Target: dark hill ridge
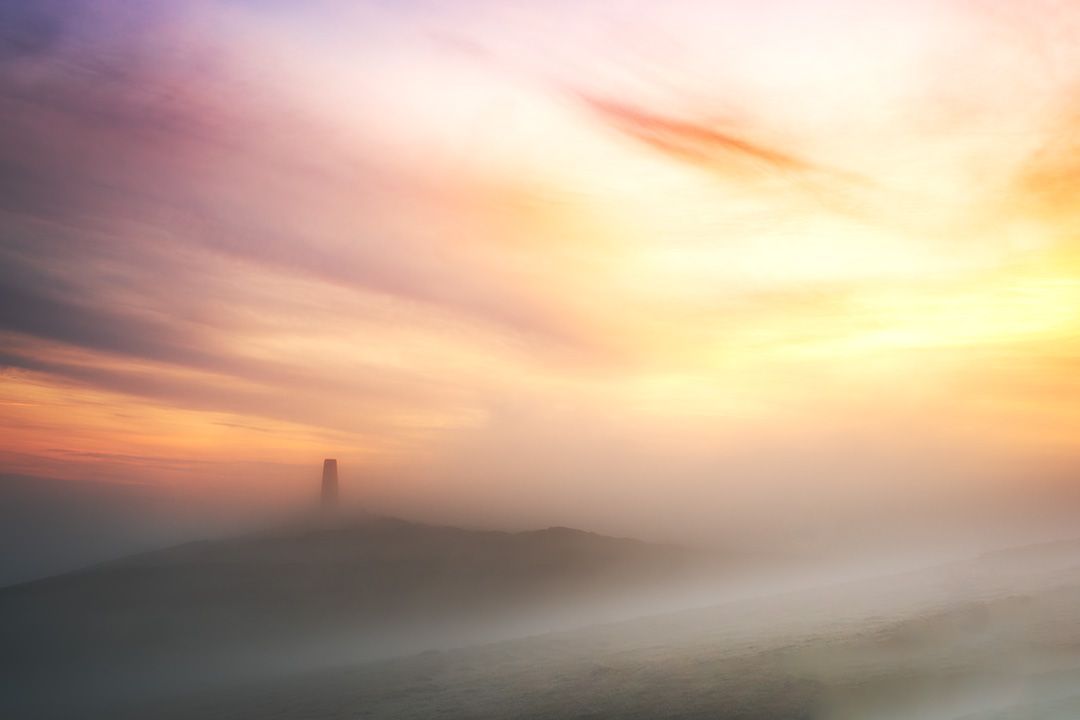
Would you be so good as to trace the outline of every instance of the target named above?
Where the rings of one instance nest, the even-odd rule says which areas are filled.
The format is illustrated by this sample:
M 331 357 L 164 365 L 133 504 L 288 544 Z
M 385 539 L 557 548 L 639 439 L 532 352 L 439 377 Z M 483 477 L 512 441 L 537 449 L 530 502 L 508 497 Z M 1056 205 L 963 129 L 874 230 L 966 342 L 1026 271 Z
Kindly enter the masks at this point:
M 306 663 L 395 654 L 399 645 L 408 650 L 422 649 L 416 642 L 459 644 L 469 641 L 470 628 L 507 627 L 555 609 L 564 614 L 575 606 L 617 598 L 636 589 L 663 587 L 700 572 L 708 558 L 693 551 L 561 528 L 514 533 L 422 525 L 389 518 L 368 518 L 331 524 L 302 524 L 230 540 L 197 542 L 126 558 L 72 573 L 0 590 L 0 631 L 6 648 L 1 671 L 26 687 L 77 686 L 104 692 L 117 683 L 150 687 L 244 666 L 255 673 Z
M 969 720 L 1057 720 L 1080 716 L 1080 548 L 1031 546 L 1019 551 L 1030 563 L 1001 568 L 996 555 L 780 593 L 573 630 L 304 673 L 280 680 L 197 692 L 168 704 L 151 703 L 98 715 L 109 720 L 183 719 L 200 717 L 351 720 L 355 718 L 486 718 L 502 720 L 592 718 L 710 720 L 863 720 L 885 718 L 951 718 Z

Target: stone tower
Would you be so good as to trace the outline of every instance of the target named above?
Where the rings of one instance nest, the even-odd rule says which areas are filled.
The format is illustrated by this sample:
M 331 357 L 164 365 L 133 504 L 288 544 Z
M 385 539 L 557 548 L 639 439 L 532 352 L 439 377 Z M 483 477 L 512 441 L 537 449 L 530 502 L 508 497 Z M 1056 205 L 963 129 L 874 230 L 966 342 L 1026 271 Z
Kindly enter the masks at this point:
M 324 459 L 322 478 L 322 489 L 321 493 L 322 501 L 322 508 L 326 511 L 335 509 L 338 504 L 339 495 L 338 486 L 338 471 L 336 459 Z

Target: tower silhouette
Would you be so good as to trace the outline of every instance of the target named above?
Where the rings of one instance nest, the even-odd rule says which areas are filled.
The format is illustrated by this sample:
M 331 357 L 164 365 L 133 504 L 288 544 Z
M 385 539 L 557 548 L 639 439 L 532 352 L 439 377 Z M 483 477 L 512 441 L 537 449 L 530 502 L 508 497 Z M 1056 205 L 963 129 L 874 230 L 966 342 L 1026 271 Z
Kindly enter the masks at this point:
M 323 465 L 321 498 L 322 496 L 322 508 L 325 510 L 331 510 L 337 507 L 339 498 L 338 483 L 338 471 L 336 459 L 325 459 Z

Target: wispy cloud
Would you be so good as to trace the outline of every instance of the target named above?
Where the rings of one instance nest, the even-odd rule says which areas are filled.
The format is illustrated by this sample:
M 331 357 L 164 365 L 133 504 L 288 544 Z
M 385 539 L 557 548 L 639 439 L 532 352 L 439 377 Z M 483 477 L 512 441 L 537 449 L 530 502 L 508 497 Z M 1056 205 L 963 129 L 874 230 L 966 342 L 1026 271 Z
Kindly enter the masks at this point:
M 802 173 L 817 169 L 813 164 L 786 151 L 747 139 L 732 132 L 719 129 L 717 125 L 695 120 L 682 119 L 650 112 L 623 102 L 595 97 L 587 94 L 578 94 L 580 101 L 600 118 L 630 136 L 662 152 L 712 170 L 729 172 L 746 169 L 748 162 L 759 169 L 784 173 Z
M 537 489 L 546 473 L 593 483 L 597 497 L 619 487 L 596 466 L 622 444 L 640 447 L 641 482 L 661 487 L 671 447 L 692 456 L 679 467 L 709 468 L 726 439 L 758 439 L 780 453 L 790 438 L 813 437 L 821 416 L 835 412 L 837 427 L 882 425 L 876 441 L 887 446 L 921 409 L 926 434 L 1003 425 L 1029 400 L 1039 419 L 1071 417 L 1072 390 L 1048 347 L 1071 358 L 1075 264 L 1059 257 L 1075 234 L 1076 137 L 1073 24 L 1039 22 L 1034 33 L 990 33 L 980 4 L 830 1 L 834 10 L 766 3 L 626 6 L 606 2 L 424 5 L 56 0 L 0 3 L 0 416 L 8 453 L 55 455 L 59 435 L 72 444 L 67 460 L 273 453 L 290 468 L 330 445 L 363 458 L 390 446 L 402 462 L 429 457 L 468 469 L 446 482 L 471 502 L 479 491 L 465 476 L 510 472 L 519 457 L 529 457 Z M 502 407 L 537 420 L 512 438 L 522 451 L 500 456 Z M 476 465 L 439 453 L 474 432 Z M 982 399 L 959 380 L 985 377 L 994 397 Z M 1047 383 L 1021 382 L 1029 367 Z M 1036 387 L 1064 388 L 1057 401 Z

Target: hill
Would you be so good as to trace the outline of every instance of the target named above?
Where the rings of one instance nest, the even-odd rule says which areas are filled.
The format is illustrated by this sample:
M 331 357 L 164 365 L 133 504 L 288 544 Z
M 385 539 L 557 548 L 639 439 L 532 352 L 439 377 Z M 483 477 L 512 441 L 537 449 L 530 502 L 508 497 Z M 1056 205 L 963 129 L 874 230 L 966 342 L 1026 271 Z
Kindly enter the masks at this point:
M 203 717 L 275 720 L 381 718 L 601 718 L 709 720 L 864 720 L 884 718 L 949 718 L 969 720 L 1056 720 L 1080 717 L 1080 544 L 1034 546 L 940 566 L 739 600 L 708 607 L 475 646 L 301 672 L 274 680 L 231 683 L 174 698 L 168 703 L 134 704 L 100 716 L 113 720 L 154 716 L 164 720 Z
M 387 518 L 368 518 L 331 525 L 304 524 L 229 540 L 193 543 L 131 557 L 84 570 L 0 590 L 0 632 L 5 648 L 1 670 L 18 690 L 6 700 L 47 716 L 51 708 L 62 715 L 54 689 L 64 687 L 65 701 L 79 706 L 179 691 L 201 683 L 288 673 L 296 670 L 526 634 L 597 618 L 595 608 L 609 608 L 637 590 L 670 586 L 700 573 L 712 560 L 692 551 L 562 528 L 512 533 L 428 526 Z

